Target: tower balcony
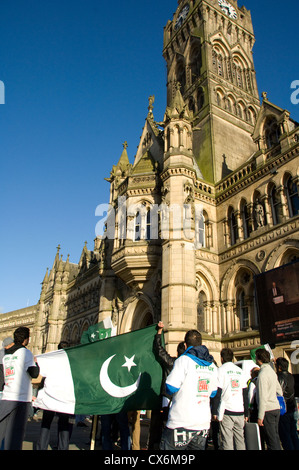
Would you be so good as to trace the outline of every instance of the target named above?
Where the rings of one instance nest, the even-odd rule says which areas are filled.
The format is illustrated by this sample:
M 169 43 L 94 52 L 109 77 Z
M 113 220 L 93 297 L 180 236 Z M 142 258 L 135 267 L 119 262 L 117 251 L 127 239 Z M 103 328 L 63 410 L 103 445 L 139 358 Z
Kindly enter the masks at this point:
M 121 278 L 128 286 L 137 285 L 141 288 L 145 282 L 149 280 L 155 269 L 156 269 L 161 258 L 161 242 L 158 240 L 153 240 L 149 241 L 145 240 L 135 241 L 129 240 L 125 240 L 117 243 L 123 243 L 119 246 L 114 248 L 111 260 L 111 267 L 117 276 Z

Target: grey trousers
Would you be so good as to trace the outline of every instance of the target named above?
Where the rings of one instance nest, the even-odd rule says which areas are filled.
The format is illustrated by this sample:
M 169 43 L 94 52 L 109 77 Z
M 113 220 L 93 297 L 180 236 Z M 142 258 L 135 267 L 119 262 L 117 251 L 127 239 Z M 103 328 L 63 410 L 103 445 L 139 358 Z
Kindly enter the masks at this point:
M 22 450 L 22 446 L 25 435 L 27 422 L 28 418 L 31 408 L 31 403 L 27 402 L 21 402 L 13 401 L 1 400 L 0 405 L 0 446 L 4 438 L 4 450 Z
M 245 440 L 244 435 L 244 428 L 245 424 L 244 415 L 233 416 L 231 415 L 224 415 L 223 419 L 220 423 L 220 430 L 221 444 L 220 446 L 222 450 L 246 450 Z

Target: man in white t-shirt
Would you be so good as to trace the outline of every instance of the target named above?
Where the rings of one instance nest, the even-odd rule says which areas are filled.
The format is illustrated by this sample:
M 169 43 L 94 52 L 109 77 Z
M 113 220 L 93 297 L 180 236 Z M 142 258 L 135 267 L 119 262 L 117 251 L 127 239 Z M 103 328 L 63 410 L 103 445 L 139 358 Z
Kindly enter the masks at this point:
M 211 415 L 210 398 L 217 389 L 217 370 L 213 358 L 206 347 L 202 345 L 202 341 L 200 333 L 196 330 L 191 330 L 185 335 L 186 352 L 175 361 L 174 366 L 166 381 L 166 391 L 173 396 L 166 427 L 163 432 L 160 447 L 161 450 L 205 450 L 206 446 L 206 442 L 211 422 Z
M 39 367 L 35 363 L 33 355 L 26 347 L 28 345 L 30 332 L 28 328 L 21 327 L 14 331 L 14 342 L 13 346 L 6 350 L 3 359 L 3 368 L 5 381 L 2 398 L 0 405 L 0 443 L 4 438 L 4 450 L 22 450 L 22 443 L 25 435 L 26 425 L 30 410 L 32 401 L 32 388 L 31 379 L 39 376 Z
M 221 448 L 224 450 L 246 450 L 244 435 L 244 431 L 245 421 L 248 420 L 248 391 L 246 378 L 241 368 L 233 363 L 233 350 L 226 348 L 221 351 L 221 359 L 222 365 L 218 370 L 218 388 L 216 396 L 213 401 L 212 413 L 214 419 L 218 419 L 220 426 Z

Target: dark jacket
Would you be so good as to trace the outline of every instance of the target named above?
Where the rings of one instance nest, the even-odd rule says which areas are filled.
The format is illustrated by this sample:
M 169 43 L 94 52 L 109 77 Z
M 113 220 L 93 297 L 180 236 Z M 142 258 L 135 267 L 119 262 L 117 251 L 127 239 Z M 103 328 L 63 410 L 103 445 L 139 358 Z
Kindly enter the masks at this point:
M 277 373 L 279 383 L 280 383 L 283 393 L 284 398 L 286 403 L 288 413 L 292 413 L 294 412 L 296 408 L 295 393 L 295 381 L 293 375 L 287 371 L 285 371 Z
M 171 399 L 171 395 L 167 394 L 165 384 L 167 376 L 169 375 L 173 367 L 174 363 L 177 358 L 178 357 L 173 357 L 168 354 L 168 353 L 162 345 L 162 335 L 157 333 L 154 340 L 154 351 L 158 361 L 159 361 L 162 367 L 163 371 L 163 376 L 161 388 L 161 395 L 162 395 L 170 399 Z

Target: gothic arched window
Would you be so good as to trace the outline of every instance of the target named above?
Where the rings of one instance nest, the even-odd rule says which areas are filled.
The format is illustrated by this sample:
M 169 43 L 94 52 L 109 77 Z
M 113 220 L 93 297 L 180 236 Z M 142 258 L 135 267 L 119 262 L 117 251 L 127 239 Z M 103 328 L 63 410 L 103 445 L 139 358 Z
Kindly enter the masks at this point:
M 199 217 L 197 222 L 198 236 L 197 235 L 198 241 L 198 245 L 203 248 L 207 247 L 206 246 L 206 237 L 205 222 L 205 218 L 203 213 L 201 213 Z
M 195 46 L 194 46 L 191 53 L 190 62 L 191 78 L 191 82 L 193 83 L 198 79 L 200 75 L 201 61 L 202 61 L 201 56 L 201 50 L 199 45 Z
M 251 232 L 250 217 L 250 216 L 246 202 L 245 201 L 241 207 L 242 222 L 243 226 L 244 238 L 245 239 L 249 238 Z
M 264 134 L 266 146 L 269 149 L 278 144 L 279 142 L 280 137 L 281 133 L 280 131 L 280 127 L 276 119 L 274 118 L 270 118 L 265 122 L 264 129 Z
M 293 217 L 299 214 L 299 203 L 298 188 L 296 182 L 292 179 L 291 175 L 286 182 L 285 187 L 288 204 L 289 211 L 290 217 Z
M 234 209 L 230 209 L 229 216 L 229 223 L 230 231 L 231 245 L 232 245 L 236 244 L 239 238 L 238 228 L 236 215 L 235 214 L 233 210 Z
M 197 108 L 199 112 L 202 108 L 204 104 L 204 93 L 201 87 L 198 91 L 197 96 Z
M 204 319 L 205 307 L 207 303 L 207 297 L 204 291 L 200 291 L 198 296 L 197 313 L 197 327 L 199 330 L 200 331 L 204 331 L 205 325 Z
M 135 218 L 134 231 L 134 241 L 140 241 L 141 237 L 141 215 L 139 211 L 136 214 Z
M 195 115 L 196 110 L 195 105 L 195 101 L 192 95 L 189 100 L 188 106 L 190 111 L 192 111 Z
M 220 53 L 217 58 L 217 71 L 219 76 L 223 76 L 223 59 Z
M 276 225 L 280 223 L 281 219 L 281 201 L 280 196 L 275 185 L 274 185 L 270 191 L 270 203 L 272 214 L 273 224 Z
M 150 209 L 147 210 L 146 219 L 146 226 L 145 235 L 145 239 L 149 241 L 150 239 L 151 241 L 151 213 Z
M 179 60 L 177 65 L 176 72 L 176 78 L 178 83 L 180 83 L 181 87 L 181 91 L 182 95 L 183 95 L 185 91 L 186 81 L 185 65 L 183 61 L 184 60 Z
M 243 81 L 242 74 L 242 70 L 240 66 L 237 66 L 236 69 L 236 79 L 238 87 L 243 88 Z

